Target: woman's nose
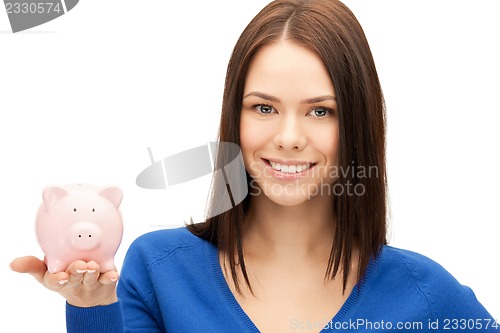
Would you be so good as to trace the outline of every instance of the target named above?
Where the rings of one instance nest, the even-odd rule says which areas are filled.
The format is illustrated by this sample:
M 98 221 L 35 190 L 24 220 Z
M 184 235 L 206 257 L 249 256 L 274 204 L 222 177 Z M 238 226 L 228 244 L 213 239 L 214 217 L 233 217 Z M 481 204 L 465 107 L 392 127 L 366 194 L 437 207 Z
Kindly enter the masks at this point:
M 301 151 L 305 146 L 307 140 L 299 119 L 294 115 L 287 115 L 281 117 L 280 121 L 276 129 L 276 132 L 273 140 L 275 145 L 278 149 L 287 151 L 296 150 Z

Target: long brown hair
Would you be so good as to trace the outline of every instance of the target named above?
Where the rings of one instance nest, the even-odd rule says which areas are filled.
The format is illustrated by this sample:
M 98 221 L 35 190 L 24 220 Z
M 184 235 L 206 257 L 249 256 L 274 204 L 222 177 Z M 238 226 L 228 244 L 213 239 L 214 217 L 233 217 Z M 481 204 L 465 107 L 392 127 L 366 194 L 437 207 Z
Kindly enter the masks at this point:
M 352 259 L 358 260 L 357 281 L 363 278 L 371 258 L 377 257 L 382 246 L 386 243 L 387 188 L 385 158 L 385 109 L 383 97 L 373 58 L 362 28 L 353 14 L 344 4 L 336 0 L 277 0 L 270 3 L 257 14 L 244 30 L 236 44 L 228 64 L 218 139 L 222 142 L 240 143 L 239 127 L 244 85 L 250 61 L 262 46 L 285 39 L 311 50 L 321 58 L 331 78 L 336 94 L 339 122 L 339 169 L 355 171 L 338 174 L 338 184 L 362 187 L 364 195 L 350 195 L 346 193 L 334 196 L 332 204 L 336 218 L 336 229 L 325 277 L 332 279 L 341 271 L 345 290 Z M 221 252 L 227 253 L 232 277 L 237 291 L 241 292 L 237 274 L 237 267 L 241 270 L 247 286 L 251 289 L 245 266 L 242 243 L 242 227 L 250 202 L 250 195 L 238 205 L 224 213 L 207 219 L 204 223 L 188 225 L 189 230 L 196 235 L 215 244 Z M 209 208 L 217 206 L 219 198 L 215 190 Z M 351 258 L 355 243 L 359 248 L 359 258 Z M 376 171 L 376 176 L 360 173 L 369 168 Z M 218 167 L 225 164 L 224 156 L 218 156 L 217 161 Z M 247 187 L 251 179 L 247 172 Z

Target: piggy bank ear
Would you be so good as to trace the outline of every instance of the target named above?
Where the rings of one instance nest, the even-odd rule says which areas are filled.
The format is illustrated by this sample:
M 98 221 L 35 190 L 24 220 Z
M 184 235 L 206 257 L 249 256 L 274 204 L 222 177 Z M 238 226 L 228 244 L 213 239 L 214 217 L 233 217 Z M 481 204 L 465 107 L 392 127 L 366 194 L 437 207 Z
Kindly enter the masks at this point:
M 68 195 L 68 192 L 62 188 L 58 186 L 47 186 L 44 190 L 42 194 L 43 201 L 48 211 L 49 210 L 56 204 L 57 200 L 58 201 L 65 196 Z
M 123 196 L 122 190 L 120 188 L 113 186 L 105 186 L 107 187 L 102 187 L 99 191 L 99 195 L 107 199 L 117 208 L 120 206 Z

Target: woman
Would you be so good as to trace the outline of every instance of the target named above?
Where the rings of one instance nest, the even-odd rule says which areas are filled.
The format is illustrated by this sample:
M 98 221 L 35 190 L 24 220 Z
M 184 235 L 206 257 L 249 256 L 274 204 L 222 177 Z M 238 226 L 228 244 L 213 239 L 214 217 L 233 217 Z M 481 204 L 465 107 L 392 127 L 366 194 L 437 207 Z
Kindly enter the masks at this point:
M 418 254 L 388 246 L 386 240 L 387 198 L 385 168 L 385 122 L 383 96 L 370 50 L 362 29 L 352 13 L 342 3 L 332 0 L 277 0 L 265 7 L 249 24 L 236 44 L 228 66 L 223 101 L 219 141 L 237 143 L 241 148 L 247 174 L 249 194 L 241 204 L 200 224 L 192 224 L 180 229 L 158 231 L 139 237 L 130 247 L 116 289 L 117 271 L 100 272 L 96 262 L 73 262 L 64 273 L 48 274 L 44 263 L 34 258 L 19 258 L 11 264 L 14 270 L 32 274 L 47 287 L 60 293 L 67 299 L 67 332 L 266 332 L 395 331 L 420 332 L 452 330 L 497 332 L 498 327 L 470 289 L 461 285 L 438 264 Z M 215 186 L 211 209 L 217 209 L 219 188 Z M 226 161 L 223 152 L 216 159 L 221 167 Z

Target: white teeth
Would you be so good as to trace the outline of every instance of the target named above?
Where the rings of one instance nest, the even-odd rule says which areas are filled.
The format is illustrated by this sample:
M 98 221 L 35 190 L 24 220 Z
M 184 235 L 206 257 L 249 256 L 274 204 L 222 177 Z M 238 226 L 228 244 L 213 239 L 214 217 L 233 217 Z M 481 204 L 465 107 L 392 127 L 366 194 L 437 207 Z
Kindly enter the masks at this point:
M 292 173 L 290 174 L 298 173 L 302 172 L 310 167 L 310 164 L 308 163 L 300 165 L 287 165 L 269 161 L 273 169 L 286 173 Z

